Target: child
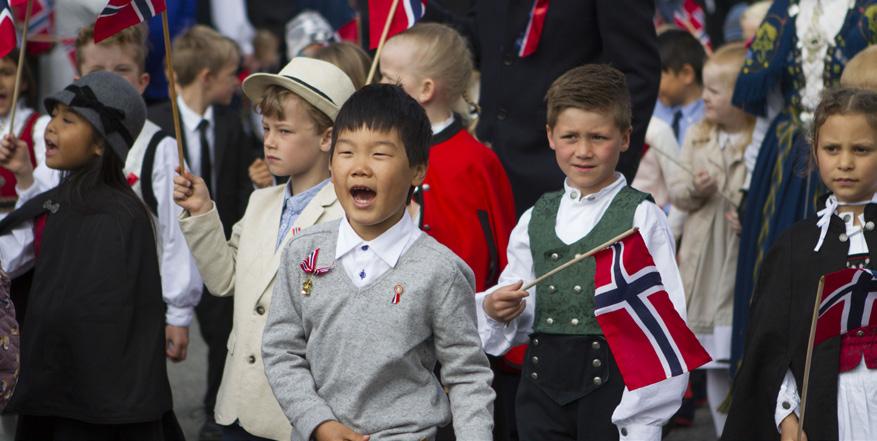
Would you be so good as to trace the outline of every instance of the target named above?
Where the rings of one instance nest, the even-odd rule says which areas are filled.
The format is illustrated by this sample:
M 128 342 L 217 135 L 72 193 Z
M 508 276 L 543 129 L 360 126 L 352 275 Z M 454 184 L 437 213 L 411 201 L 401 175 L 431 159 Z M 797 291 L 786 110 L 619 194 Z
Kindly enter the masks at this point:
M 172 61 L 176 77 L 180 118 L 186 161 L 194 175 L 203 177 L 214 201 L 226 238 L 230 238 L 232 226 L 243 216 L 249 195 L 253 188 L 247 170 L 253 159 L 251 141 L 244 134 L 241 120 L 237 112 L 228 107 L 239 85 L 237 74 L 239 63 L 239 51 L 234 43 L 208 27 L 196 25 L 180 34 L 174 41 Z M 208 347 L 208 360 L 207 389 L 204 404 L 208 417 L 205 430 L 219 430 L 214 425 L 212 415 L 227 353 L 227 343 L 232 325 L 233 299 L 204 295 L 195 310 L 202 334 Z M 149 108 L 149 117 L 167 133 L 174 133 L 174 123 L 170 102 Z
M 415 218 L 423 230 L 453 251 L 473 269 L 476 279 L 476 290 L 481 291 L 496 283 L 500 270 L 504 267 L 507 241 L 515 220 L 514 201 L 507 176 L 495 153 L 480 143 L 465 130 L 460 117 L 451 110 L 457 101 L 464 97 L 471 78 L 472 58 L 465 40 L 454 30 L 439 23 L 420 24 L 388 40 L 381 57 L 381 74 L 383 83 L 398 84 L 423 107 L 430 120 L 433 134 L 429 151 L 429 166 L 426 177 L 415 198 L 419 205 Z
M 861 51 L 848 62 L 841 76 L 840 82 L 843 87 L 849 87 L 865 89 L 877 91 L 877 79 L 875 79 L 874 70 L 877 69 L 877 46 L 873 45 Z
M 167 305 L 166 319 L 167 357 L 176 362 L 184 360 L 187 354 L 189 327 L 201 295 L 202 282 L 175 219 L 181 210 L 172 203 L 172 175 L 179 164 L 176 141 L 168 136 L 153 123 L 147 120 L 128 153 L 124 171 L 131 187 L 149 209 L 156 231 L 156 241 L 162 278 L 162 294 Z M 81 29 L 75 42 L 77 67 L 81 75 L 99 71 L 108 71 L 119 75 L 142 94 L 151 79 L 145 71 L 146 43 L 146 30 L 144 26 L 134 26 L 127 28 L 97 44 L 93 42 L 93 25 Z M 21 161 L 19 166 L 13 167 L 18 175 L 32 181 L 33 185 L 19 185 L 22 199 L 29 199 L 58 185 L 61 179 L 59 172 L 46 166 L 45 161 L 46 144 L 41 133 L 34 146 L 37 160 L 36 170 Z M 32 246 L 28 242 L 20 251 L 32 258 Z M 16 151 L 19 155 L 25 153 L 23 148 Z M 6 148 L 4 143 L 0 148 L 0 153 Z
M 354 91 L 353 84 L 343 72 L 333 65 L 322 61 L 300 57 L 294 59 L 278 74 L 253 74 L 243 82 L 244 93 L 255 103 L 263 119 L 265 156 L 272 175 L 289 176 L 288 184 L 257 190 L 252 194 L 244 218 L 234 226 L 231 238 L 226 241 L 218 214 L 202 179 L 188 175 L 175 177 L 177 203 L 186 210 L 179 221 L 210 292 L 218 296 L 235 296 L 235 320 L 229 342 L 229 352 L 218 395 L 215 416 L 230 439 L 238 439 L 242 429 L 249 436 L 287 440 L 291 437 L 291 428 L 269 387 L 261 359 L 261 339 L 283 245 L 299 231 L 312 225 L 340 218 L 343 213 L 329 179 L 328 154 L 333 120 L 339 108 Z
M 703 118 L 703 102 L 701 98 L 703 85 L 702 80 L 702 70 L 706 55 L 703 47 L 697 39 L 688 32 L 674 29 L 666 31 L 657 36 L 662 68 L 658 98 L 654 111 L 654 116 L 659 118 L 671 126 L 678 143 L 682 145 L 688 128 Z
M 825 94 L 814 115 L 811 152 L 822 181 L 832 193 L 821 199 L 817 216 L 795 223 L 778 238 L 761 267 L 752 303 L 744 356 L 735 380 L 733 400 L 723 436 L 723 440 L 777 439 L 778 431 L 782 440 L 795 440 L 798 427 L 799 401 L 814 302 L 820 276 L 849 267 L 874 269 L 877 256 L 877 164 L 877 92 L 857 89 L 835 89 Z M 810 440 L 834 439 L 855 440 L 877 439 L 877 414 L 873 410 L 873 399 L 877 386 L 877 338 L 873 329 L 861 329 L 829 340 L 814 348 L 804 431 Z
M 663 212 L 646 195 L 627 186 L 624 177 L 614 171 L 621 152 L 627 150 L 631 132 L 631 102 L 623 73 L 606 65 L 585 65 L 568 71 L 553 82 L 547 93 L 547 137 L 561 171 L 567 176 L 563 191 L 545 194 L 520 219 L 509 240 L 508 264 L 501 275 L 498 286 L 476 296 L 480 335 L 486 352 L 499 356 L 514 345 L 529 341 L 516 403 L 519 439 L 525 440 L 645 440 L 660 440 L 662 424 L 670 418 L 679 406 L 688 376 L 682 375 L 631 392 L 626 390 L 614 359 L 594 316 L 593 259 L 579 270 L 562 272 L 527 292 L 521 291 L 523 281 L 530 281 L 577 254 L 587 252 L 632 227 L 638 227 L 660 273 L 665 288 L 681 316 L 685 318 L 683 290 L 675 259 L 674 241 Z
M 32 109 L 36 100 L 36 84 L 27 63 L 25 63 L 22 72 L 19 94 L 13 127 L 16 138 L 24 142 L 29 153 L 29 160 L 32 167 L 36 166 L 36 159 L 34 153 L 34 140 L 42 137 L 49 118 L 40 119 L 40 114 Z M 11 112 L 15 81 L 18 63 L 19 53 L 18 49 L 13 49 L 0 60 L 0 130 L 4 139 L 8 143 Z M 0 167 L 0 219 L 13 210 L 18 199 L 18 193 L 16 189 L 17 181 L 14 172 L 4 167 Z M 6 155 L 0 155 L 0 163 L 6 162 Z
M 471 270 L 449 250 L 418 230 L 405 209 L 415 187 L 424 181 L 430 135 L 429 121 L 421 107 L 398 86 L 370 85 L 353 94 L 339 112 L 332 134 L 331 163 L 333 186 L 346 215 L 341 220 L 315 226 L 298 234 L 285 248 L 262 343 L 266 373 L 275 395 L 293 426 L 293 440 L 396 440 L 433 439 L 437 429 L 452 420 L 457 440 L 491 441 L 493 391 L 489 388 L 492 375 L 477 338 L 473 297 L 474 281 Z M 441 381 L 448 391 L 446 395 L 434 373 L 436 362 L 441 363 Z
M 46 164 L 69 175 L 59 186 L 32 199 L 7 217 L 4 227 L 38 217 L 42 240 L 38 243 L 34 283 L 30 293 L 22 340 L 21 375 L 10 405 L 19 415 L 16 439 L 150 439 L 183 438 L 173 414 L 164 353 L 164 309 L 155 241 L 148 211 L 129 186 L 123 173 L 123 163 L 145 120 L 146 110 L 138 91 L 119 76 L 105 71 L 86 75 L 45 101 L 52 118 L 46 130 Z
M 708 60 L 703 70 L 705 112 L 703 121 L 693 126 L 689 131 L 679 159 L 695 176 L 683 172 L 671 175 L 668 179 L 670 198 L 673 206 L 689 214 L 684 224 L 679 254 L 680 270 L 686 295 L 689 324 L 714 361 L 706 366 L 707 395 L 717 435 L 721 433 L 726 415 L 717 409 L 727 396 L 730 386 L 729 368 L 734 282 L 739 245 L 739 224 L 726 218 L 726 212 L 735 217 L 736 209 L 725 197 L 731 197 L 737 205 L 740 201 L 740 192 L 746 173 L 742 155 L 751 138 L 754 119 L 730 103 L 736 78 L 745 58 L 746 48 L 741 44 L 731 44 L 719 49 Z

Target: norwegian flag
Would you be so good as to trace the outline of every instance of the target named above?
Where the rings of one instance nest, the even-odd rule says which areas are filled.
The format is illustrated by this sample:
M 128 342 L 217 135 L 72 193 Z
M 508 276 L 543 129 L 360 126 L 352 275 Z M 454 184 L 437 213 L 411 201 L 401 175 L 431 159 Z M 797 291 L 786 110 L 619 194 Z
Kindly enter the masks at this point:
M 31 12 L 28 31 L 27 53 L 31 55 L 39 55 L 49 52 L 53 46 L 52 40 L 55 32 L 54 4 L 53 0 L 32 0 Z M 26 12 L 27 0 L 17 0 L 10 2 L 17 22 L 23 23 L 25 18 Z
M 596 254 L 595 288 L 596 318 L 608 342 L 628 390 L 634 390 L 691 371 L 709 362 L 711 358 L 698 341 L 674 307 L 662 284 L 660 275 L 639 231 Z
M 401 32 L 412 27 L 418 21 L 422 18 L 426 10 L 427 0 L 398 0 L 399 4 L 392 19 L 391 25 L 386 38 L 388 39 Z M 369 0 L 369 40 L 371 49 L 377 49 L 384 26 L 387 21 L 393 0 Z
M 703 46 L 709 50 L 711 49 L 711 41 L 707 33 L 705 24 L 706 20 L 703 8 L 693 0 L 683 0 L 681 7 L 674 12 L 673 20 L 675 25 L 681 29 L 687 31 L 700 41 Z
M 15 26 L 11 9 L 7 0 L 0 0 L 0 23 L 0 57 L 4 57 L 17 46 L 17 40 Z
M 110 0 L 98 17 L 94 27 L 94 39 L 95 43 L 99 42 L 126 28 L 143 22 L 157 15 L 166 10 L 166 5 L 165 0 Z
M 865 327 L 877 327 L 877 312 L 875 302 L 877 298 L 877 281 L 873 272 L 863 269 L 844 269 L 824 276 L 823 292 L 819 306 L 814 346 L 835 336 Z

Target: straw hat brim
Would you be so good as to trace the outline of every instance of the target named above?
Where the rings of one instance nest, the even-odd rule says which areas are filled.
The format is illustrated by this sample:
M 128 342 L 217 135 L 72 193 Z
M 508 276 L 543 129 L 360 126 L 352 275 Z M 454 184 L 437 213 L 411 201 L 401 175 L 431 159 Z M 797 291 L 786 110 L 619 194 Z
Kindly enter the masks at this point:
M 257 73 L 251 75 L 243 82 L 242 87 L 243 91 L 252 102 L 259 102 L 263 96 L 268 87 L 274 85 L 290 90 L 327 115 L 334 121 L 341 106 L 333 102 L 332 98 L 305 82 L 297 78 L 277 74 Z

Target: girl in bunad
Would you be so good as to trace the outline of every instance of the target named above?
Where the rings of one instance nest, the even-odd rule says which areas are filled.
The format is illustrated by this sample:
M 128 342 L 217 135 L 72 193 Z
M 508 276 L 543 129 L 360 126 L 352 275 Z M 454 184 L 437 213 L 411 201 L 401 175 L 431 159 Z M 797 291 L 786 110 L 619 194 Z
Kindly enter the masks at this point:
M 29 294 L 21 343 L 21 374 L 9 407 L 19 415 L 16 439 L 60 439 L 151 440 L 182 439 L 182 434 L 173 413 L 165 359 L 165 317 L 156 247 L 150 213 L 125 180 L 123 169 L 128 152 L 145 123 L 146 108 L 138 92 L 123 78 L 107 71 L 88 74 L 46 100 L 46 108 L 52 117 L 46 129 L 46 165 L 67 175 L 60 185 L 27 201 L 0 223 L 0 235 L 33 220 L 41 231 L 34 245 L 36 255 L 34 281 Z
M 813 307 L 820 276 L 850 267 L 874 269 L 877 244 L 877 93 L 870 91 L 844 88 L 827 92 L 813 117 L 812 156 L 822 182 L 832 193 L 819 200 L 819 214 L 793 225 L 780 236 L 770 251 L 760 272 L 750 311 L 751 317 L 747 331 L 744 356 L 736 378 L 730 411 L 722 440 L 796 439 L 799 422 L 799 404 Z M 877 440 L 877 413 L 873 409 L 877 393 L 877 329 L 860 328 L 825 341 L 814 348 L 811 368 L 804 433 L 812 440 Z

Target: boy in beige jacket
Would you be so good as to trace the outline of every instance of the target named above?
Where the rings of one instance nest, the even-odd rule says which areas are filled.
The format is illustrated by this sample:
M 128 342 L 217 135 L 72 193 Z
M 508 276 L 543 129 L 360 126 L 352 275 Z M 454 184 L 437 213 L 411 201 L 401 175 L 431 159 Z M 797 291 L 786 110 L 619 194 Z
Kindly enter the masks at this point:
M 228 354 L 215 410 L 216 421 L 231 438 L 253 436 L 278 440 L 290 440 L 291 428 L 268 384 L 261 359 L 261 339 L 283 245 L 302 229 L 315 224 L 338 219 L 343 213 L 329 179 L 329 151 L 332 125 L 340 107 L 354 91 L 353 83 L 344 72 L 330 63 L 301 57 L 294 59 L 277 74 L 253 74 L 243 82 L 243 92 L 255 103 L 262 117 L 265 158 L 272 175 L 289 176 L 289 183 L 253 191 L 244 216 L 234 227 L 230 239 L 226 241 L 218 214 L 202 178 L 189 175 L 175 177 L 174 198 L 184 211 L 180 219 L 180 225 L 209 291 L 218 296 L 234 296 L 234 322 L 228 345 Z

